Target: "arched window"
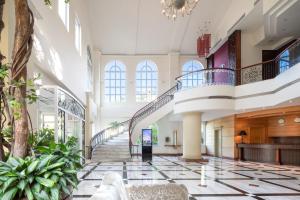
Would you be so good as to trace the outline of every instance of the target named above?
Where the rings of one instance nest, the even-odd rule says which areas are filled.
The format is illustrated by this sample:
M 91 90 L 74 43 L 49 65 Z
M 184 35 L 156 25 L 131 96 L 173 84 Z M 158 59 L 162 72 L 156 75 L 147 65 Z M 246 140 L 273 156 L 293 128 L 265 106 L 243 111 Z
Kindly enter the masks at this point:
M 104 94 L 106 103 L 107 102 L 125 102 L 126 100 L 126 67 L 122 62 L 115 60 L 108 63 L 105 68 L 105 89 Z
M 136 76 L 136 101 L 139 102 L 148 102 L 154 100 L 157 96 L 157 86 L 158 76 L 157 67 L 155 63 L 151 61 L 146 60 L 146 61 L 141 62 L 137 65 Z
M 192 73 L 188 75 L 182 77 L 182 88 L 184 89 L 196 87 L 202 83 L 202 72 L 198 72 L 196 73 Z M 203 69 L 203 65 L 198 61 L 196 60 L 192 60 L 187 62 L 183 65 L 182 72 L 183 75 L 193 71 L 195 71 Z

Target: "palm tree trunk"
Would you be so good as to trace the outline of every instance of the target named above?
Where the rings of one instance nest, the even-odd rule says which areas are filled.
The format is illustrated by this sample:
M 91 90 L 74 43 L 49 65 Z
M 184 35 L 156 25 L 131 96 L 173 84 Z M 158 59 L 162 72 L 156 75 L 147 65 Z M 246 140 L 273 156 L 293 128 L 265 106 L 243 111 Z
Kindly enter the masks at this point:
M 29 8 L 27 0 L 15 0 L 15 15 L 16 23 L 14 41 L 13 57 L 12 72 L 12 80 L 18 81 L 21 80 L 27 80 L 27 66 L 28 60 L 30 56 L 32 48 L 32 38 L 31 36 L 33 32 L 33 18 L 31 10 Z M 14 141 L 12 153 L 14 155 L 12 156 L 24 158 L 27 154 L 27 148 L 29 132 L 29 125 L 27 116 L 26 93 L 26 85 L 22 85 L 21 87 L 18 87 L 13 90 L 13 94 L 17 102 L 20 103 L 20 109 L 12 111 L 14 112 L 18 112 L 22 115 L 14 120 Z
M 3 119 L 1 119 L 5 116 L 2 116 L 2 110 L 3 112 L 2 104 L 2 100 L 3 84 L 3 80 L 0 80 L 0 112 L 1 110 L 0 117 L 0 161 L 3 161 L 5 154 L 4 156 L 3 142 L 3 138 L 1 134 L 1 133 L 3 129 L 3 125 L 2 123 Z M 4 8 L 5 0 L 0 0 L 0 43 L 1 41 L 1 35 L 2 31 L 4 28 L 3 16 L 3 12 Z M 0 65 L 2 65 L 2 61 L 4 58 L 0 50 Z

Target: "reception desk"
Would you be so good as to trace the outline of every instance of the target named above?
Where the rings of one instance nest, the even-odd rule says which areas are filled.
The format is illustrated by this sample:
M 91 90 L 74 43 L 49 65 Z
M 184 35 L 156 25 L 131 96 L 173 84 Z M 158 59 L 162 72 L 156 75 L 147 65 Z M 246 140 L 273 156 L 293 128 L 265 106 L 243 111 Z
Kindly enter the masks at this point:
M 287 165 L 300 165 L 300 145 L 278 144 L 238 144 L 239 154 L 239 158 L 240 160 L 249 161 L 260 162 L 271 163 Z

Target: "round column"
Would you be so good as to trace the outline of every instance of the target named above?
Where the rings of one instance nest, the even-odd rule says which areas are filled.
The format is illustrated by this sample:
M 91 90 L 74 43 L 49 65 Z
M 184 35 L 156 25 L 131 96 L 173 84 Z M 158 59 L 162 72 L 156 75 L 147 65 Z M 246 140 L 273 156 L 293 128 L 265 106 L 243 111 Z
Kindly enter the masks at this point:
M 183 156 L 182 158 L 186 160 L 199 160 L 202 158 L 201 153 L 201 113 L 199 112 L 192 112 L 190 113 L 184 113 L 183 116 Z

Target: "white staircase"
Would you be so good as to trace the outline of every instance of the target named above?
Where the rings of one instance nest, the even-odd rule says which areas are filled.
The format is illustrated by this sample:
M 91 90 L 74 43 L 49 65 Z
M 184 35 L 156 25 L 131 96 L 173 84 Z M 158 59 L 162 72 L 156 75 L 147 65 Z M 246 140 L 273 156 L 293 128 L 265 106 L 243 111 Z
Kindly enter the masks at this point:
M 110 139 L 103 144 L 96 146 L 92 153 L 92 160 L 93 162 L 114 161 L 126 161 L 130 160 L 129 145 L 129 138 L 128 131 L 126 131 Z

